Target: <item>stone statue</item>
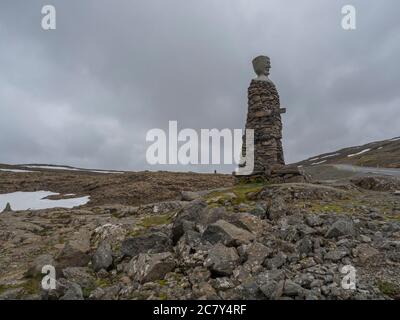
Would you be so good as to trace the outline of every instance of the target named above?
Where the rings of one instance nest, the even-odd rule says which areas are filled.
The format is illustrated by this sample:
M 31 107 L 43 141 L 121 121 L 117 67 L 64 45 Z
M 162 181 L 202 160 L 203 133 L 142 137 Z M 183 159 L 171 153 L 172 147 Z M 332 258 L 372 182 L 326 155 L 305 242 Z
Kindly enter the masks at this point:
M 257 78 L 252 80 L 248 89 L 248 110 L 246 124 L 246 129 L 252 129 L 254 133 L 254 143 L 249 149 L 250 154 L 254 155 L 254 168 L 252 173 L 238 177 L 238 182 L 247 182 L 258 181 L 259 178 L 275 183 L 288 182 L 303 182 L 308 181 L 308 177 L 296 167 L 285 166 L 282 144 L 282 127 L 281 114 L 286 112 L 286 108 L 281 108 L 279 95 L 274 83 L 268 78 L 271 66 L 270 58 L 266 56 L 257 56 L 252 62 Z M 239 168 L 247 167 L 246 160 L 246 136 L 243 136 L 242 157 L 243 160 L 239 166 Z
M 253 68 L 258 77 L 253 80 L 266 81 L 270 81 L 268 77 L 270 73 L 271 64 L 270 63 L 270 58 L 266 56 L 259 56 L 255 58 L 252 60 Z
M 253 79 L 248 90 L 248 111 L 246 125 L 246 129 L 254 129 L 254 174 L 259 174 L 270 175 L 272 171 L 285 165 L 281 140 L 282 138 L 282 130 L 281 115 L 286 110 L 280 107 L 279 95 L 273 82 L 268 78 L 271 66 L 269 57 L 265 56 L 257 56 L 252 62 L 254 70 L 258 77 Z M 242 157 L 245 157 L 245 144 L 243 143 Z

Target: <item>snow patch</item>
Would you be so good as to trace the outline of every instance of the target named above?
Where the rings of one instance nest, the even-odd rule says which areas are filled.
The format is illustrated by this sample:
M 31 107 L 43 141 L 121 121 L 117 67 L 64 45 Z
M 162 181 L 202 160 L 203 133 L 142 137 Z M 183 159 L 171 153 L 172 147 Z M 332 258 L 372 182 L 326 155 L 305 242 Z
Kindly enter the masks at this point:
M 357 153 L 348 155 L 347 157 L 352 157 L 360 155 L 370 151 L 372 149 L 367 148 L 369 149 L 365 149 Z
M 340 155 L 340 153 L 336 153 L 332 154 L 321 157 L 321 159 L 324 159 L 336 156 Z
M 125 172 L 117 171 L 110 171 L 94 170 L 80 170 L 83 171 L 98 173 L 111 174 L 122 174 Z
M 311 164 L 312 166 L 321 164 L 326 162 L 328 160 L 324 160 L 319 162 L 313 163 Z
M 33 165 L 29 165 L 24 167 L 33 168 L 45 169 L 62 170 L 79 171 L 80 171 L 79 169 L 75 168 L 66 167 L 60 166 L 49 166 Z
M 121 171 L 117 171 L 97 170 L 90 170 L 74 168 L 70 167 L 60 166 L 51 166 L 33 165 L 28 165 L 24 167 L 31 168 L 45 169 L 58 170 L 65 170 L 72 171 L 89 172 L 97 173 L 112 174 L 122 174 L 125 173 Z
M 78 198 L 62 199 L 57 200 L 43 199 L 49 196 L 56 195 L 60 194 L 48 191 L 37 191 L 35 192 L 16 192 L 5 194 L 0 194 L 0 212 L 3 211 L 7 204 L 10 203 L 12 210 L 35 210 L 55 208 L 71 208 L 83 205 L 89 202 L 91 196 L 87 196 Z
M 35 172 L 33 171 L 28 170 L 12 169 L 0 169 L 0 171 L 9 172 L 20 173 Z

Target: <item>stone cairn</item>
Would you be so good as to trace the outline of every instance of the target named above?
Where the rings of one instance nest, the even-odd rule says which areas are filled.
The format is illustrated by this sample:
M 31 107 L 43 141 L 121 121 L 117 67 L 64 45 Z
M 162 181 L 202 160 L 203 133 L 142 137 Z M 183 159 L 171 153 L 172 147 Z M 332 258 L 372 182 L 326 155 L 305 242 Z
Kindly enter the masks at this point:
M 2 212 L 3 213 L 11 212 L 12 211 L 10 203 L 7 203 L 6 206 Z
M 248 89 L 248 109 L 246 125 L 246 129 L 254 129 L 254 169 L 251 174 L 244 176 L 238 176 L 240 181 L 266 180 L 275 182 L 296 181 L 304 181 L 303 176 L 297 167 L 293 167 L 285 166 L 282 144 L 282 127 L 281 114 L 286 113 L 286 109 L 280 107 L 279 94 L 274 84 L 268 77 L 271 66 L 269 57 L 265 56 L 258 56 L 252 62 L 257 78 L 252 80 Z M 242 159 L 246 158 L 246 136 L 243 136 Z M 247 166 L 245 160 L 239 167 Z

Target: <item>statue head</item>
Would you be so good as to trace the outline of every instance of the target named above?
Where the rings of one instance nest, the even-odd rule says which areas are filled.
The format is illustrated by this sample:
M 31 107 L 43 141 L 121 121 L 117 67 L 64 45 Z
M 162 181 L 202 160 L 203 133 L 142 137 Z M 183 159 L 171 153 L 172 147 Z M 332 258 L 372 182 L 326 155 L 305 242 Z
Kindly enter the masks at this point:
M 267 56 L 259 56 L 255 58 L 252 60 L 253 68 L 258 77 L 257 76 L 256 80 L 261 80 L 268 81 L 268 76 L 270 73 L 271 64 L 270 63 L 270 58 Z

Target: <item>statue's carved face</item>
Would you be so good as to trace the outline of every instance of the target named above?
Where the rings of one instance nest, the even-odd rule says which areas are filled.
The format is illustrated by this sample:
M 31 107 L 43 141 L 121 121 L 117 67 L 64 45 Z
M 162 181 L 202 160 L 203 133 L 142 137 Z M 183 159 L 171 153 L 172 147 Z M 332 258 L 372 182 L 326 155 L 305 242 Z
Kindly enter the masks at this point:
M 258 77 L 259 76 L 267 76 L 270 74 L 270 70 L 271 66 L 269 57 L 265 56 L 258 56 L 252 61 L 254 70 Z

